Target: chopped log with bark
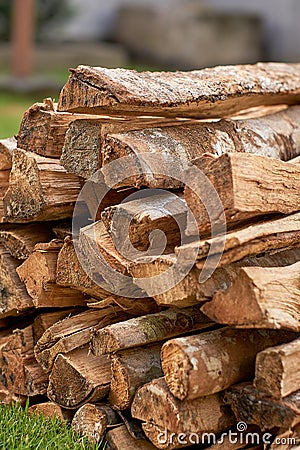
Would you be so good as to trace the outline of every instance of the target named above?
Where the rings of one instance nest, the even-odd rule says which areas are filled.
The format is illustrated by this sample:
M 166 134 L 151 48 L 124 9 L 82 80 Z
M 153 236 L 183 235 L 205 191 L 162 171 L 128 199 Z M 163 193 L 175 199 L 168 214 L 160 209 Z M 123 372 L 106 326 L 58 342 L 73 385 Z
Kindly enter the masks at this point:
M 21 260 L 27 259 L 33 251 L 36 244 L 49 242 L 54 236 L 51 228 L 39 223 L 32 223 L 34 224 L 17 225 L 19 226 L 9 224 L 3 225 L 0 231 L 0 242 L 10 253 L 15 258 Z
M 54 240 L 48 243 L 36 245 L 34 251 L 22 265 L 17 268 L 17 272 L 20 278 L 24 283 L 28 293 L 31 297 L 35 306 L 39 307 L 54 308 L 52 307 L 63 308 L 74 306 L 82 306 L 86 304 L 86 297 L 79 291 L 66 287 L 61 286 L 56 283 L 56 271 L 58 254 L 62 246 L 60 241 Z
M 97 404 L 87 403 L 79 408 L 77 412 L 76 412 L 72 421 L 72 428 L 75 433 L 80 435 L 88 439 L 92 443 L 96 444 L 101 442 L 106 432 L 109 427 L 114 426 L 120 424 L 121 420 L 115 411 L 112 410 L 110 406 L 103 404 Z
M 4 207 L 6 219 L 10 222 L 22 223 L 25 222 L 59 220 L 72 217 L 74 206 L 81 188 L 81 182 L 77 176 L 69 173 L 60 165 L 56 159 L 43 157 L 24 150 L 17 149 L 14 153 L 13 158 L 13 163 L 9 182 L 9 186 L 4 198 Z
M 209 328 L 214 325 L 205 315 L 200 312 L 199 307 L 193 307 L 185 309 L 168 309 L 155 314 L 151 314 L 140 317 L 130 319 L 126 321 L 110 325 L 96 332 L 92 340 L 92 350 L 95 355 L 101 355 L 140 346 L 151 344 L 169 339 L 176 336 Z
M 48 402 L 34 404 L 28 408 L 28 414 L 31 415 L 42 415 L 47 418 L 55 419 L 59 419 L 63 421 L 71 422 L 71 421 L 73 417 L 73 413 L 71 410 L 67 410 L 62 408 L 57 404 L 55 402 L 47 401 Z
M 173 395 L 181 400 L 188 399 L 193 399 L 219 392 L 238 382 L 249 380 L 254 377 L 256 354 L 268 347 L 290 341 L 295 337 L 295 333 L 269 330 L 237 330 L 227 327 L 208 332 L 169 340 L 163 345 L 161 355 L 162 366 L 166 382 Z
M 207 156 L 197 159 L 193 163 L 213 186 L 222 204 L 228 229 L 250 221 L 266 214 L 290 214 L 300 210 L 300 201 L 299 197 L 300 185 L 300 165 L 288 163 L 256 155 L 237 153 L 233 154 L 225 154 L 217 158 Z M 197 189 L 198 175 L 193 169 L 186 171 L 186 178 L 190 183 L 185 189 L 185 199 L 196 219 L 194 228 L 190 227 L 187 234 L 206 233 L 223 225 L 222 220 L 224 215 L 218 216 L 218 208 L 214 208 L 210 190 L 204 181 L 200 189 Z M 211 205 L 210 211 L 206 211 L 207 205 Z
M 56 323 L 46 330 L 35 346 L 34 351 L 37 360 L 43 369 L 47 372 L 51 370 L 56 356 L 60 353 L 64 354 L 81 347 L 88 345 L 91 339 L 93 332 L 100 328 L 112 323 L 128 319 L 130 316 L 121 310 L 118 306 L 103 309 L 89 310 L 73 316 L 64 319 Z
M 75 409 L 88 402 L 96 402 L 101 400 L 106 397 L 109 391 L 111 380 L 111 366 L 109 358 L 105 356 L 97 357 L 92 355 L 89 351 L 87 347 L 76 349 L 65 355 L 59 353 L 55 359 L 49 379 L 49 384 L 47 394 L 49 398 L 57 403 L 61 406 L 68 409 Z
M 280 104 L 294 104 L 299 102 L 300 83 L 299 78 L 300 69 L 298 64 L 268 63 L 259 63 L 254 65 L 224 66 L 188 72 L 145 72 L 139 73 L 133 70 L 117 69 L 107 69 L 98 67 L 80 66 L 76 69 L 72 69 L 70 76 L 60 95 L 58 106 L 58 111 L 119 114 L 123 113 L 159 115 L 177 117 L 196 117 L 200 118 L 229 116 L 239 111 L 256 106 Z
M 287 344 L 269 348 L 259 353 L 256 358 L 255 371 L 255 377 L 254 384 L 257 390 L 271 397 L 278 398 L 286 397 L 288 395 L 298 390 L 300 385 L 299 361 L 300 357 L 300 340 L 299 338 Z
M 212 301 L 207 303 L 202 307 L 202 311 L 213 320 L 219 323 L 230 325 L 241 328 L 260 328 L 287 329 L 295 331 L 300 331 L 300 288 L 299 284 L 300 274 L 300 260 L 292 265 L 284 267 L 263 268 L 259 267 L 245 267 L 240 269 L 230 288 L 225 291 L 220 291 L 216 293 Z
M 135 348 L 121 351 L 111 355 L 111 367 L 112 373 L 111 386 L 109 396 L 109 401 L 113 408 L 119 410 L 125 410 L 129 408 L 136 392 L 139 387 L 150 381 L 163 375 L 161 366 L 160 355 L 161 345 L 156 344 L 151 346 Z
M 73 114 L 58 112 L 57 109 L 57 105 L 53 102 L 51 98 L 47 98 L 41 103 L 35 103 L 24 113 L 17 138 L 17 144 L 18 148 L 28 151 L 32 151 L 40 155 L 55 158 L 59 158 L 61 154 L 64 143 L 66 133 L 69 127 L 72 122 L 81 118 L 84 120 L 86 115 Z
M 160 449 L 172 449 L 197 443 L 197 439 L 201 440 L 203 433 L 213 433 L 218 434 L 228 429 L 235 423 L 235 419 L 230 409 L 223 405 L 219 394 L 212 395 L 193 400 L 180 401 L 171 394 L 165 382 L 164 377 L 153 381 L 145 385 L 138 390 L 135 396 L 131 409 L 132 416 L 142 421 L 143 429 L 146 435 L 155 446 Z
M 69 308 L 67 309 L 59 309 L 52 312 L 43 313 L 36 316 L 34 320 L 32 325 L 33 329 L 34 344 L 38 343 L 37 342 L 48 328 L 49 328 L 57 322 L 67 317 L 70 317 L 83 311 L 81 308 Z
M 0 289 L 1 293 L 0 304 L 0 319 L 9 316 L 17 316 L 21 314 L 29 313 L 34 307 L 32 299 L 28 294 L 24 285 L 20 280 L 16 271 L 20 263 L 14 258 L 0 245 Z
M 300 390 L 282 399 L 275 399 L 271 397 L 265 396 L 258 391 L 250 383 L 243 383 L 232 387 L 226 391 L 223 397 L 224 402 L 230 405 L 237 419 L 248 424 L 257 424 L 262 430 L 269 429 L 276 427 L 286 430 L 291 428 L 300 423 Z
M 153 446 L 148 440 L 142 439 L 137 440 L 132 437 L 127 430 L 125 424 L 120 426 L 109 430 L 106 436 L 107 441 L 109 446 L 109 450 L 154 450 L 158 447 Z
M 16 140 L 13 136 L 12 138 L 2 139 L 0 141 L 0 171 L 9 170 L 11 169 L 12 165 L 12 156 L 14 151 L 17 147 L 17 142 Z

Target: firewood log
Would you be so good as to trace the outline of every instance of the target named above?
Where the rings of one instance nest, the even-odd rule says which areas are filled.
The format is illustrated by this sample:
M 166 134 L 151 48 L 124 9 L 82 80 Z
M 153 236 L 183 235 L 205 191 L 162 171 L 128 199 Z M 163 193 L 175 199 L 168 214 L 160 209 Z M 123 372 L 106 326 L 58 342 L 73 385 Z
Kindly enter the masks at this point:
M 49 384 L 47 394 L 49 398 L 57 403 L 61 406 L 68 409 L 75 409 L 88 402 L 96 402 L 101 400 L 106 397 L 109 391 L 111 380 L 111 366 L 109 358 L 105 356 L 97 357 L 93 356 L 89 351 L 87 347 L 73 350 L 66 355 L 59 353 L 55 359 L 51 373 L 49 377 Z
M 206 329 L 214 325 L 205 315 L 200 312 L 199 307 L 191 307 L 184 309 L 169 309 L 156 313 L 130 319 L 126 321 L 113 324 L 97 331 L 92 338 L 92 350 L 95 355 L 105 354 L 140 346 L 151 344 L 169 339 L 173 337 L 196 331 Z
M 293 340 L 295 334 L 290 332 L 266 330 L 237 330 L 226 327 L 209 332 L 169 340 L 163 345 L 161 355 L 162 366 L 166 382 L 173 395 L 181 400 L 192 399 L 222 391 L 235 383 L 251 379 L 254 375 L 256 354 L 268 347 Z
M 62 246 L 60 241 L 54 240 L 48 243 L 36 245 L 34 251 L 22 265 L 17 268 L 17 272 L 20 278 L 24 283 L 28 293 L 31 297 L 35 306 L 40 307 L 52 308 L 54 307 L 63 308 L 73 306 L 82 306 L 86 304 L 86 299 L 84 295 L 78 291 L 70 288 L 61 286 L 56 283 L 56 273 L 58 253 Z
M 82 312 L 82 308 L 68 308 L 66 309 L 59 309 L 52 312 L 42 313 L 36 316 L 34 320 L 32 325 L 33 329 L 34 345 L 39 340 L 45 331 L 57 322 L 67 317 L 71 317 L 71 316 Z
M 217 158 L 206 156 L 193 161 L 194 166 L 202 172 L 212 184 L 216 191 L 222 204 L 228 229 L 240 225 L 260 216 L 277 213 L 288 214 L 296 212 L 300 209 L 300 202 L 298 193 L 300 189 L 300 165 L 288 163 L 256 155 L 235 153 L 236 154 L 225 154 Z M 187 229 L 188 234 L 199 233 L 203 235 L 211 230 L 212 226 L 218 227 L 218 222 L 223 219 L 212 215 L 218 211 L 211 211 L 213 223 L 212 225 L 206 208 L 210 200 L 210 190 L 206 188 L 205 181 L 200 193 L 188 186 L 185 189 L 185 199 L 196 219 L 195 227 Z M 192 169 L 187 171 L 186 178 L 192 184 L 197 185 L 197 173 Z
M 136 440 L 129 434 L 127 430 L 125 424 L 120 426 L 109 430 L 106 436 L 107 441 L 109 446 L 109 450 L 154 450 L 157 448 L 148 441 L 144 439 Z
M 72 217 L 73 209 L 79 193 L 81 189 L 81 184 L 79 178 L 75 175 L 67 173 L 65 169 L 60 165 L 56 159 L 43 157 L 24 150 L 18 149 L 14 151 L 12 168 L 10 176 L 9 185 L 4 198 L 4 205 L 5 215 L 8 221 L 20 223 L 24 222 L 58 220 Z
M 0 223 L 4 223 L 6 222 L 4 210 L 4 197 L 8 188 L 9 184 L 10 170 L 0 170 Z
M 255 377 L 254 384 L 257 390 L 271 397 L 278 398 L 284 397 L 298 390 L 300 385 L 300 374 L 298 368 L 299 364 L 298 363 L 300 356 L 300 340 L 299 338 L 289 343 L 269 348 L 257 354 L 255 368 Z
M 164 449 L 170 449 L 187 446 L 197 442 L 197 438 L 201 441 L 203 434 L 212 433 L 218 434 L 226 430 L 236 422 L 230 409 L 224 406 L 218 394 L 211 395 L 194 400 L 189 400 L 181 401 L 175 398 L 170 392 L 163 378 L 152 381 L 139 389 L 136 394 L 131 409 L 132 416 L 142 421 L 143 429 L 146 435 L 157 448 Z
M 271 397 L 265 396 L 258 391 L 249 383 L 243 383 L 232 387 L 223 394 L 224 402 L 230 405 L 237 419 L 248 424 L 257 424 L 262 430 L 269 429 L 276 427 L 286 430 L 292 428 L 300 422 L 300 394 L 299 390 L 283 399 L 275 399 Z
M 121 310 L 118 306 L 103 309 L 89 310 L 73 316 L 64 319 L 56 323 L 46 330 L 35 346 L 34 350 L 37 361 L 46 372 L 50 371 L 56 357 L 60 352 L 64 354 L 81 347 L 89 344 L 93 332 L 98 329 L 114 322 L 128 319 L 130 316 Z
M 96 67 L 82 66 L 72 70 L 68 81 L 61 92 L 58 105 L 58 111 L 93 113 L 123 113 L 146 114 L 179 117 L 218 117 L 227 116 L 248 108 L 261 105 L 298 103 L 300 86 L 299 81 L 299 64 L 259 63 L 254 65 L 234 66 L 223 66 L 191 72 L 145 72 L 139 73 L 133 70 L 115 69 L 108 69 Z
M 96 444 L 101 442 L 108 428 L 121 422 L 120 417 L 112 410 L 110 406 L 103 404 L 97 404 L 87 403 L 79 408 L 75 414 L 72 423 L 72 428 L 74 432 L 82 436 L 87 438 L 90 442 Z
M 300 288 L 299 284 L 300 272 L 300 260 L 292 265 L 284 267 L 263 268 L 255 267 L 245 267 L 240 269 L 233 283 L 229 289 L 225 291 L 220 291 L 216 293 L 212 301 L 207 303 L 202 307 L 202 311 L 213 320 L 222 324 L 226 324 L 241 328 L 269 328 L 278 329 L 282 328 L 296 331 L 300 331 Z
M 60 419 L 60 420 L 69 422 L 72 420 L 73 416 L 73 411 L 71 410 L 67 410 L 62 408 L 57 404 L 53 402 L 49 401 L 43 403 L 39 403 L 32 405 L 28 408 L 28 414 L 31 415 L 42 415 L 45 417 L 53 419 Z
M 156 344 L 151 346 L 135 348 L 121 351 L 111 355 L 111 367 L 112 373 L 111 386 L 109 396 L 109 401 L 114 409 L 125 410 L 129 408 L 136 392 L 139 387 L 154 379 L 163 376 L 160 359 L 160 355 L 161 345 Z
M 17 147 L 17 142 L 16 140 L 13 136 L 12 138 L 2 139 L 0 141 L 0 171 L 9 170 L 11 169 L 12 165 L 12 158 L 13 152 Z
M 55 158 L 59 158 L 61 154 L 66 132 L 70 124 L 74 121 L 81 118 L 85 119 L 86 115 L 73 114 L 58 112 L 56 108 L 57 106 L 49 97 L 41 103 L 34 103 L 24 114 L 21 123 L 19 132 L 17 136 L 17 144 L 18 148 L 28 151 L 32 151 L 43 156 Z

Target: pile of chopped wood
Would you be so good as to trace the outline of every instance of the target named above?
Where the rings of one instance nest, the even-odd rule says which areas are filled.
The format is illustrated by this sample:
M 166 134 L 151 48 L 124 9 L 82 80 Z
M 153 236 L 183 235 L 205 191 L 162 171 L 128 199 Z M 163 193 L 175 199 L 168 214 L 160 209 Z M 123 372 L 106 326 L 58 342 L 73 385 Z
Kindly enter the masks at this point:
M 25 112 L 17 138 L 0 141 L 1 218 L 0 235 L 0 399 L 5 402 L 30 400 L 30 411 L 53 415 L 72 422 L 75 431 L 98 443 L 105 435 L 110 449 L 174 449 L 198 444 L 215 449 L 262 448 L 299 448 L 300 424 L 300 86 L 300 64 L 259 64 L 252 66 L 221 67 L 190 72 L 153 73 L 79 66 L 70 76 L 56 105 L 49 98 Z

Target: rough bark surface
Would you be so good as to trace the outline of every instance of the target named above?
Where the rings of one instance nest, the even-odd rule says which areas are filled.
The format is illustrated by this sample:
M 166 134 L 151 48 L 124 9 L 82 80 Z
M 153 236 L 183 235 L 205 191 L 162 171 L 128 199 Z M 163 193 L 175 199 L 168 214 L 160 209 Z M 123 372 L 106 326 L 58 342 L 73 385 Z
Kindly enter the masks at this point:
M 10 170 L 12 166 L 12 158 L 13 152 L 17 147 L 17 142 L 16 140 L 13 136 L 12 138 L 2 139 L 0 141 L 0 170 Z

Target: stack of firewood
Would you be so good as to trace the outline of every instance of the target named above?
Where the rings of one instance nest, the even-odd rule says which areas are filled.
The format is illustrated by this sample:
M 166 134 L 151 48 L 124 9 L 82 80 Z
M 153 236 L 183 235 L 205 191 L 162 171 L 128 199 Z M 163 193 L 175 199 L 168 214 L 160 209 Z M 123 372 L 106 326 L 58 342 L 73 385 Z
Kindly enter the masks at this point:
M 216 449 L 261 448 L 298 448 L 300 432 L 300 204 L 300 64 L 265 64 L 224 67 L 191 72 L 153 73 L 79 66 L 70 76 L 56 105 L 49 98 L 25 111 L 17 139 L 0 140 L 1 225 L 0 230 L 0 397 L 3 402 L 31 400 L 30 411 L 53 415 L 72 422 L 73 429 L 97 443 L 105 436 L 110 449 L 170 449 L 200 445 Z M 237 433 L 236 442 L 229 433 Z

